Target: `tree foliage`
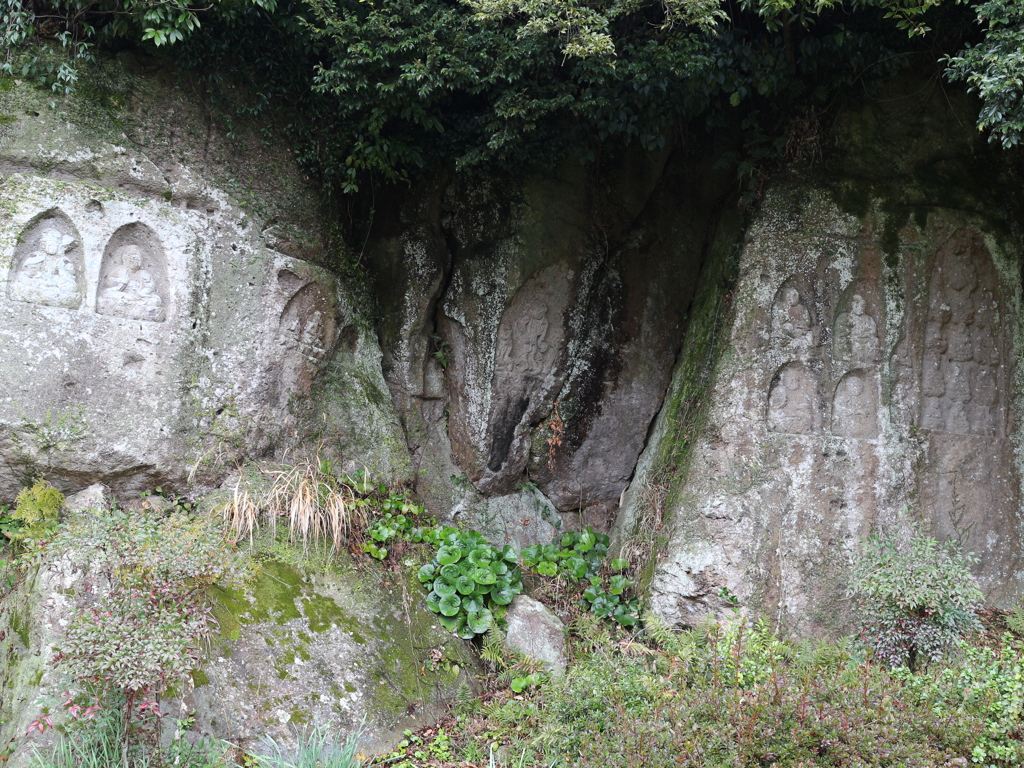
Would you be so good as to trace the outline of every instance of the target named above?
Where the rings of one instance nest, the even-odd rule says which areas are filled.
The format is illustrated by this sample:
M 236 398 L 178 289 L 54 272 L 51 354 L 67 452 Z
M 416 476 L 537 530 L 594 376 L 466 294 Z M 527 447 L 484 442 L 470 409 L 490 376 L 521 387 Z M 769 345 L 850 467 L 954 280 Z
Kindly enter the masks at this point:
M 828 111 L 856 84 L 891 74 L 903 65 L 948 59 L 950 77 L 964 80 L 984 101 L 979 125 L 1008 146 L 1017 142 L 1024 120 L 1021 44 L 1024 39 L 1024 12 L 1016 0 L 215 0 L 202 6 L 189 0 L 48 0 L 0 0 L 6 7 L 4 72 L 45 77 L 57 88 L 73 89 L 77 61 L 89 61 L 95 46 L 121 37 L 165 51 L 215 90 L 221 78 L 246 83 L 250 94 L 242 111 L 284 129 L 301 162 L 333 192 L 350 193 L 373 180 L 394 182 L 445 162 L 465 167 L 495 162 L 513 168 L 573 153 L 585 162 L 595 160 L 609 144 L 637 143 L 648 151 L 660 148 L 680 124 L 741 132 L 749 158 L 779 154 L 792 120 Z
M 969 46 L 958 55 L 949 60 L 949 75 L 951 79 L 965 81 L 970 91 L 980 95 L 982 106 L 978 120 L 979 130 L 990 130 L 990 139 L 1000 141 L 1005 148 L 1019 144 L 1024 136 L 1024 4 L 1017 0 L 989 0 L 977 6 L 977 21 L 985 30 L 983 41 L 974 46 Z

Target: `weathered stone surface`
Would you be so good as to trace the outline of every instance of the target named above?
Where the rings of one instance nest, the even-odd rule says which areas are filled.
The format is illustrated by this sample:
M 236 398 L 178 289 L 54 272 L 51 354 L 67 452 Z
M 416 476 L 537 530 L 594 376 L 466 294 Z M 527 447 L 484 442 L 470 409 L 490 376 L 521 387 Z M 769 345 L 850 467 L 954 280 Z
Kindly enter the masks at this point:
M 195 730 L 250 747 L 264 734 L 289 744 L 298 728 L 315 723 L 352 733 L 366 717 L 363 751 L 384 751 L 400 739 L 404 730 L 435 722 L 453 701 L 459 685 L 475 686 L 476 661 L 467 644 L 439 626 L 423 601 L 422 589 L 414 577 L 382 586 L 372 575 L 358 573 L 349 563 L 333 574 L 308 574 L 280 563 L 270 562 L 247 596 L 233 592 L 217 594 L 217 615 L 221 625 L 221 638 L 214 643 L 210 660 L 194 678 L 181 704 L 183 712 L 195 711 Z
M 683 154 L 665 166 L 669 152 L 652 157 L 631 154 L 598 179 L 569 163 L 549 178 L 501 185 L 494 180 L 440 180 L 397 207 L 397 221 L 384 220 L 369 239 L 368 254 L 378 278 L 378 301 L 387 308 L 380 327 L 388 379 L 418 466 L 417 490 L 442 514 L 474 503 L 474 493 L 503 497 L 524 481 L 534 481 L 560 512 L 587 510 L 585 517 L 607 527 L 630 476 L 666 387 L 704 249 L 705 227 L 722 192 L 714 183 L 688 188 L 695 164 Z
M 689 624 L 719 605 L 718 588 L 727 587 L 748 607 L 767 613 L 797 632 L 844 626 L 847 569 L 858 539 L 878 525 L 897 524 L 904 508 L 942 538 L 954 538 L 982 558 L 975 571 L 988 597 L 999 604 L 1010 600 L 1022 586 L 1019 513 L 1020 485 L 1008 436 L 1015 398 L 1011 376 L 1018 358 L 1012 340 L 1018 324 L 1018 253 L 1006 251 L 981 218 L 940 208 L 930 208 L 900 230 L 898 247 L 884 251 L 875 234 L 884 215 L 876 210 L 860 218 L 843 213 L 823 192 L 783 185 L 769 196 L 743 247 L 729 342 L 717 369 L 704 433 L 697 441 L 686 484 L 665 512 L 673 527 L 666 557 L 658 562 L 650 589 L 650 606 L 667 622 Z
M 28 85 L 0 93 L 0 110 L 17 116 L 0 137 L 0 344 L 0 500 L 11 500 L 27 477 L 41 473 L 69 493 L 99 480 L 123 498 L 155 486 L 183 490 L 187 479 L 210 485 L 244 459 L 284 453 L 302 441 L 331 455 L 345 470 L 368 468 L 374 476 L 408 480 L 410 467 L 402 432 L 381 373 L 381 353 L 364 312 L 337 276 L 296 255 L 326 258 L 316 222 L 317 201 L 286 156 L 234 155 L 207 123 L 199 103 L 158 79 L 129 75 L 130 56 L 89 76 L 106 78 L 124 90 L 118 131 L 89 111 L 103 108 L 74 98 L 53 109 Z M 239 189 L 235 175 L 252 179 L 248 189 Z M 254 200 L 257 191 L 273 193 L 273 200 Z M 201 135 L 181 137 L 199 122 Z
M 518 595 L 510 605 L 506 617 L 508 624 L 506 635 L 506 646 L 512 648 L 536 660 L 544 663 L 545 668 L 553 674 L 558 675 L 564 672 L 567 659 L 565 644 L 565 628 L 561 620 L 547 609 L 543 604 L 525 595 Z
M 564 523 L 562 517 L 550 501 L 537 488 L 530 487 L 499 497 L 467 496 L 453 511 L 453 516 L 458 524 L 481 532 L 493 543 L 499 546 L 510 545 L 519 550 L 534 544 L 549 544 L 555 535 L 561 533 Z
M 56 744 L 59 733 L 53 729 L 28 734 L 30 725 L 39 718 L 44 706 L 54 713 L 54 722 L 59 722 L 59 694 L 68 688 L 66 677 L 49 663 L 63 635 L 63 630 L 76 607 L 76 591 L 83 587 L 82 569 L 70 558 L 64 557 L 31 573 L 19 581 L 13 590 L 0 596 L 0 687 L 0 754 L 10 754 L 5 765 L 14 768 L 26 768 L 32 764 L 33 749 L 44 750 Z
M 975 106 L 961 96 L 928 87 L 912 74 L 889 83 L 881 97 L 838 113 L 824 173 L 800 163 L 775 178 L 738 253 L 729 242 L 714 240 L 671 385 L 620 511 L 613 535 L 613 549 L 652 567 L 647 585 L 652 607 L 670 622 L 689 624 L 725 608 L 718 593 L 723 586 L 738 595 L 745 610 L 771 618 L 786 630 L 805 633 L 845 631 L 854 617 L 845 595 L 853 553 L 862 535 L 915 519 L 939 539 L 954 538 L 982 558 L 975 571 L 989 599 L 1004 606 L 1021 593 L 1021 467 L 1011 437 L 1019 427 L 1018 344 L 1020 323 L 1021 208 L 1019 158 L 994 150 L 969 129 Z M 913 116 L 900 106 L 915 103 Z
M 194 735 L 211 735 L 259 752 L 258 737 L 271 734 L 278 742 L 293 743 L 296 731 L 309 724 L 331 725 L 342 732 L 353 732 L 365 718 L 364 751 L 384 751 L 401 738 L 403 730 L 432 723 L 444 713 L 460 685 L 475 686 L 476 661 L 467 644 L 440 628 L 422 600 L 422 589 L 414 577 L 387 584 L 342 562 L 332 574 L 311 573 L 271 560 L 247 593 L 216 588 L 211 591 L 221 634 L 211 642 L 212 654 L 201 670 L 176 686 L 182 698 L 169 694 L 160 701 L 161 710 L 173 715 L 195 713 Z M 59 694 L 69 686 L 66 677 L 49 662 L 90 579 L 72 554 L 35 571 L 0 603 L 0 748 L 16 746 L 7 766 L 28 767 L 33 749 L 52 746 L 56 730 L 26 737 L 27 729 L 47 705 L 56 723 L 60 721 Z
M 100 483 L 96 483 L 76 493 L 66 497 L 65 502 L 65 509 L 71 513 L 87 510 L 108 509 L 113 501 L 109 488 Z

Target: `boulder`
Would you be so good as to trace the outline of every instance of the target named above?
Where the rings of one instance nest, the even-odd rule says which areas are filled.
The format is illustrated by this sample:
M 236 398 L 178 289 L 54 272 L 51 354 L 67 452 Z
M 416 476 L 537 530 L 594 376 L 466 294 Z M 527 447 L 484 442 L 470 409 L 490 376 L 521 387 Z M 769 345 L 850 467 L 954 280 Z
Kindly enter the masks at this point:
M 194 718 L 187 739 L 209 735 L 259 753 L 262 735 L 289 746 L 304 726 L 329 726 L 343 734 L 353 732 L 365 721 L 362 751 L 384 752 L 402 738 L 403 730 L 428 725 L 443 715 L 463 685 L 475 691 L 478 663 L 468 644 L 442 629 L 425 606 L 422 588 L 412 573 L 392 577 L 359 571 L 347 557 L 340 554 L 329 570 L 314 570 L 275 560 L 264 562 L 256 580 L 244 591 L 214 587 L 211 592 L 219 627 L 204 665 L 161 697 L 160 710 L 175 717 Z M 50 662 L 88 579 L 72 553 L 33 571 L 0 604 L 0 748 L 12 752 L 6 766 L 28 767 L 33 749 L 53 746 L 56 732 L 25 734 L 47 707 L 55 723 L 61 722 L 60 695 L 69 682 Z
M 565 642 L 565 627 L 561 620 L 538 601 L 526 595 L 518 595 L 510 605 L 506 615 L 507 629 L 505 642 L 507 646 L 537 661 L 543 662 L 546 669 L 555 676 L 564 673 L 567 661 Z

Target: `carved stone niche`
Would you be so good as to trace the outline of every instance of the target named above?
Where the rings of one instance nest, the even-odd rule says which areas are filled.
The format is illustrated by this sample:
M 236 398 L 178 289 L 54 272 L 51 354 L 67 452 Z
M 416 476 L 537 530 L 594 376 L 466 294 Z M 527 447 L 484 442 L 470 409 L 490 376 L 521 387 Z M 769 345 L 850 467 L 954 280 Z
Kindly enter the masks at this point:
M 833 331 L 833 349 L 832 356 L 835 361 L 853 366 L 873 366 L 882 358 L 882 353 L 877 322 L 870 312 L 864 296 L 859 293 L 853 293 L 846 308 L 836 316 Z
M 771 318 L 771 332 L 773 345 L 799 355 L 805 354 L 815 346 L 817 334 L 817 323 L 807 300 L 809 292 L 797 278 L 788 278 L 777 292 L 772 305 Z
M 768 396 L 767 421 L 769 431 L 790 434 L 813 434 L 818 432 L 821 421 L 821 407 L 816 380 L 802 363 L 792 361 L 782 366 L 773 377 Z
M 922 428 L 959 434 L 1000 437 L 1006 434 L 1006 375 L 1000 319 L 1003 311 L 999 297 L 997 275 L 983 241 L 974 233 L 958 230 L 937 251 L 929 287 L 929 308 L 925 327 L 921 390 L 921 424 Z
M 837 436 L 870 439 L 878 436 L 878 413 L 879 401 L 877 376 L 873 370 L 857 369 L 846 374 L 837 384 L 833 399 L 831 418 L 831 432 Z
M 119 228 L 110 238 L 104 252 L 97 292 L 96 310 L 100 314 L 156 322 L 166 321 L 169 308 L 169 292 L 166 255 L 156 233 L 144 224 L 132 223 Z
M 13 300 L 77 310 L 81 305 L 84 294 L 84 275 L 83 250 L 79 233 L 69 218 L 58 209 L 51 209 L 35 219 L 23 232 L 15 256 L 8 284 L 8 295 Z
M 308 394 L 312 385 L 313 376 L 318 366 L 328 355 L 337 338 L 337 323 L 331 304 L 318 284 L 309 282 L 297 290 L 288 300 L 280 317 L 279 334 L 285 351 L 282 366 L 282 389 L 298 394 Z M 281 279 L 285 272 L 292 277 L 298 277 L 284 269 L 279 276 L 279 285 L 294 284 L 288 277 Z

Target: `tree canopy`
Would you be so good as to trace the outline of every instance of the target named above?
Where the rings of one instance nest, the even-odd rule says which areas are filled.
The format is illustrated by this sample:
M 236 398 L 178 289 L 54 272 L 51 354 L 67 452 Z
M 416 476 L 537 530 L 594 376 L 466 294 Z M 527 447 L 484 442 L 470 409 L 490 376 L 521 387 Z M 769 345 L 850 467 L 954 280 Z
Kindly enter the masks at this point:
M 962 81 L 982 99 L 979 127 L 1007 147 L 1020 143 L 1024 126 L 1024 6 L 1017 0 L 210 0 L 202 5 L 191 0 L 0 0 L 5 9 L 3 71 L 7 76 L 33 77 L 60 91 L 74 89 L 78 67 L 91 59 L 97 47 L 125 40 L 156 49 L 211 83 L 227 78 L 250 86 L 249 113 L 273 119 L 294 136 L 300 159 L 333 192 L 352 193 L 369 178 L 397 181 L 442 162 L 465 166 L 495 163 L 515 166 L 573 152 L 586 163 L 610 143 L 632 143 L 656 150 L 677 126 L 740 127 L 750 158 L 777 153 L 786 140 L 786 124 L 828 111 L 856 84 L 887 76 L 914 62 L 943 63 L 948 79 Z

